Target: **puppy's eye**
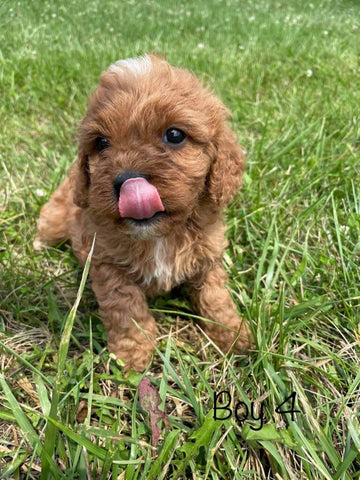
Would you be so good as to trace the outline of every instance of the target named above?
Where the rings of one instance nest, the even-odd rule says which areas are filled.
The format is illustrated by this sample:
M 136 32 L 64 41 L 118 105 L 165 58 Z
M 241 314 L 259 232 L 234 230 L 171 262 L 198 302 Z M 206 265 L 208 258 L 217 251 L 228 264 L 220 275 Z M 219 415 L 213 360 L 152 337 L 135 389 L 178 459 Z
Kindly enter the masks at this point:
M 182 130 L 175 128 L 169 128 L 165 133 L 163 139 L 165 143 L 168 143 L 174 145 L 178 145 L 182 144 L 185 140 L 186 139 L 186 135 Z
M 108 148 L 110 145 L 110 144 L 109 140 L 105 137 L 97 137 L 95 140 L 95 149 L 99 152 L 101 152 Z

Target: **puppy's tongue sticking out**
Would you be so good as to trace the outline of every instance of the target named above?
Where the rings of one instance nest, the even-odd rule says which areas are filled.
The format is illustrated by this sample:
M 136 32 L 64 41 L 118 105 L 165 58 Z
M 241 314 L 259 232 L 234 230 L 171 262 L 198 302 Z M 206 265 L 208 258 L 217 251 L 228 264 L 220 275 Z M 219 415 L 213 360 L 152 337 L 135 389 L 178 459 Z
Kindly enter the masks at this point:
M 145 179 L 141 177 L 131 178 L 125 181 L 121 186 L 118 206 L 121 217 L 130 217 L 138 220 L 150 218 L 157 213 L 165 210 L 156 187 L 151 184 Z

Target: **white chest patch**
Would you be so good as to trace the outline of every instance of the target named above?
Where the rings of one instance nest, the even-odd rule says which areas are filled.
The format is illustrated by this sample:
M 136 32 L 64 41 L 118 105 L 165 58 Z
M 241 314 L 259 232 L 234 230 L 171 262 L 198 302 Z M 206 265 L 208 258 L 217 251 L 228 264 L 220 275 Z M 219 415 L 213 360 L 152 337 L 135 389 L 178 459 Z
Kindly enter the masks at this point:
M 151 263 L 152 269 L 145 274 L 144 283 L 148 286 L 152 280 L 157 280 L 159 286 L 166 290 L 171 288 L 171 286 L 176 279 L 174 277 L 174 266 L 169 257 L 169 253 L 167 250 L 167 243 L 165 239 L 160 238 L 155 241 L 153 252 L 153 255 Z
M 155 263 L 154 277 L 161 281 L 165 281 L 165 283 L 171 281 L 172 271 L 172 266 L 167 258 L 166 244 L 166 240 L 160 239 L 156 241 L 154 252 L 154 265 Z

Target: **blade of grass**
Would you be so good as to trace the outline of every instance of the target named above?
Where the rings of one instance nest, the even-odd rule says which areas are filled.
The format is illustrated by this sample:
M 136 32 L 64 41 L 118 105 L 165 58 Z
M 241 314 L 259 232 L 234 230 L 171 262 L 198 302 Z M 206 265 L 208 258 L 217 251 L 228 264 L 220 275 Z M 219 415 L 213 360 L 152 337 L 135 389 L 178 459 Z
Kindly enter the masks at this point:
M 334 474 L 333 480 L 338 480 L 341 476 L 345 480 L 346 476 L 346 473 L 353 462 L 359 455 L 359 450 L 355 447 L 353 446 L 349 451 L 343 460 Z
M 338 218 L 337 209 L 334 198 L 334 196 L 332 193 L 331 198 L 333 211 L 333 215 L 336 235 L 339 255 L 340 257 L 341 265 L 344 278 L 347 285 L 349 282 L 349 277 L 347 269 L 345 263 L 345 258 L 343 248 L 343 244 L 341 238 L 340 230 L 340 226 Z
M 22 453 L 17 453 L 20 448 L 14 452 L 13 457 L 14 457 L 11 461 L 7 463 L 6 467 L 2 470 L 0 471 L 1 475 L 1 479 L 4 480 L 8 478 L 12 479 L 19 478 L 14 475 L 14 472 L 21 467 L 22 464 L 26 463 L 27 459 L 28 461 L 29 454 L 28 452 Z
M 14 357 L 27 368 L 34 373 L 44 380 L 48 385 L 52 386 L 52 382 L 40 371 L 36 368 L 28 361 L 8 346 L 2 342 L 0 340 L 0 347 L 4 349 L 7 353 Z
M 160 478 L 165 478 L 166 473 L 169 465 L 174 456 L 175 451 L 179 444 L 180 440 L 180 430 L 174 430 L 169 432 L 165 439 L 164 444 L 158 456 L 154 462 L 153 465 L 148 473 L 146 478 L 149 480 Z
M 168 385 L 168 380 L 167 378 L 165 369 L 164 369 L 159 388 L 159 394 L 161 399 L 161 403 L 159 407 L 160 410 L 164 411 L 165 409 L 166 400 L 166 396 Z M 166 345 L 165 355 L 164 355 L 168 362 L 170 362 L 171 351 L 172 337 L 172 331 L 170 328 L 170 330 Z
M 84 422 L 84 426 L 89 427 L 90 425 L 90 421 L 92 410 L 93 388 L 94 367 L 93 364 L 94 358 L 93 351 L 93 347 L 92 322 L 90 317 L 89 327 L 89 331 L 90 359 L 89 359 L 91 363 L 89 367 L 89 386 L 87 408 L 87 415 Z M 80 469 L 80 463 L 84 463 L 84 453 L 83 448 L 79 444 L 74 456 L 73 469 Z M 104 470 L 105 470 L 105 465 L 103 466 Z
M 187 394 L 189 401 L 196 415 L 197 419 L 201 422 L 203 421 L 203 414 L 201 406 L 194 393 L 194 389 L 191 382 L 189 377 L 182 361 L 181 356 L 177 349 L 176 351 L 178 362 L 178 364 L 180 371 L 184 384 L 185 393 Z
M 83 447 L 90 452 L 99 459 L 105 461 L 108 454 L 107 450 L 94 444 L 87 438 L 73 431 L 73 430 L 50 417 L 48 417 L 47 420 L 56 427 L 56 431 L 60 430 L 68 437 L 79 445 Z
M 36 388 L 43 415 L 48 416 L 50 411 L 51 405 L 46 387 L 41 377 L 40 377 L 36 375 L 34 377 L 34 381 Z
M 48 480 L 50 472 L 49 467 L 49 458 L 52 458 L 55 450 L 57 431 L 57 426 L 56 422 L 57 417 L 58 405 L 60 397 L 60 390 L 62 379 L 64 369 L 72 330 L 76 314 L 85 286 L 90 266 L 91 258 L 93 253 L 95 242 L 95 236 L 85 264 L 76 300 L 65 322 L 60 344 L 59 349 L 59 353 L 57 369 L 53 391 L 49 416 L 48 418 L 54 422 L 48 422 L 45 430 L 44 447 L 41 457 L 42 465 L 42 470 L 40 480 Z
M 43 447 L 41 443 L 40 439 L 33 426 L 20 406 L 12 392 L 3 375 L 0 373 L 0 383 L 4 392 L 13 414 L 16 421 L 23 433 L 25 437 L 30 444 L 33 448 L 35 452 L 37 451 L 43 457 L 47 456 L 47 453 Z M 47 457 L 48 468 L 48 472 L 52 474 L 54 478 L 59 479 L 60 475 L 57 471 L 57 469 L 51 457 Z
M 138 394 L 138 390 L 137 388 L 135 395 L 132 407 L 131 416 L 131 434 L 132 438 L 137 439 L 138 437 L 137 424 L 136 420 L 137 414 Z M 136 473 L 136 464 L 130 463 L 126 469 L 125 480 L 131 480 L 137 477 Z M 131 443 L 130 450 L 129 461 L 135 461 L 138 457 L 139 447 L 137 443 Z
M 288 143 L 285 144 L 287 145 L 273 155 L 272 156 L 272 160 L 273 162 L 278 159 L 282 157 L 287 153 L 303 139 L 309 132 L 313 130 L 316 125 L 316 122 L 312 122 L 309 127 L 300 132 L 295 138 Z

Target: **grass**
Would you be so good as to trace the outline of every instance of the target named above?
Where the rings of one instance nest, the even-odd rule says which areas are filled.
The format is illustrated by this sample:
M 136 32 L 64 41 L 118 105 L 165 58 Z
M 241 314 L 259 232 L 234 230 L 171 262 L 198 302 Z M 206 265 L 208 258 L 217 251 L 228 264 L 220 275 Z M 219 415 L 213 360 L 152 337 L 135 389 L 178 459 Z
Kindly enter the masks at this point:
M 224 0 L 203 2 L 78 0 L 61 5 L 52 1 L 14 2 L 6 0 L 0 4 L 1 173 L 0 396 L 0 479 L 182 479 L 310 479 L 347 480 L 360 478 L 360 440 L 359 417 L 360 391 L 359 330 L 360 270 L 359 103 L 360 4 L 351 0 L 302 2 L 277 0 Z M 138 407 L 138 388 L 143 375 L 125 376 L 121 364 L 108 355 L 104 332 L 91 291 L 81 283 L 82 272 L 67 245 L 36 255 L 32 249 L 36 218 L 43 203 L 65 175 L 76 154 L 76 129 L 99 75 L 112 61 L 154 50 L 166 55 L 171 63 L 189 68 L 211 86 L 233 113 L 232 126 L 248 152 L 248 167 L 242 191 L 226 213 L 230 245 L 223 260 L 231 279 L 229 287 L 241 313 L 250 319 L 257 347 L 248 357 L 222 357 L 193 323 L 191 307 L 181 293 L 169 294 L 150 303 L 159 321 L 163 338 L 147 375 L 160 394 L 162 408 L 167 412 L 170 426 L 164 429 L 154 457 L 148 414 Z

